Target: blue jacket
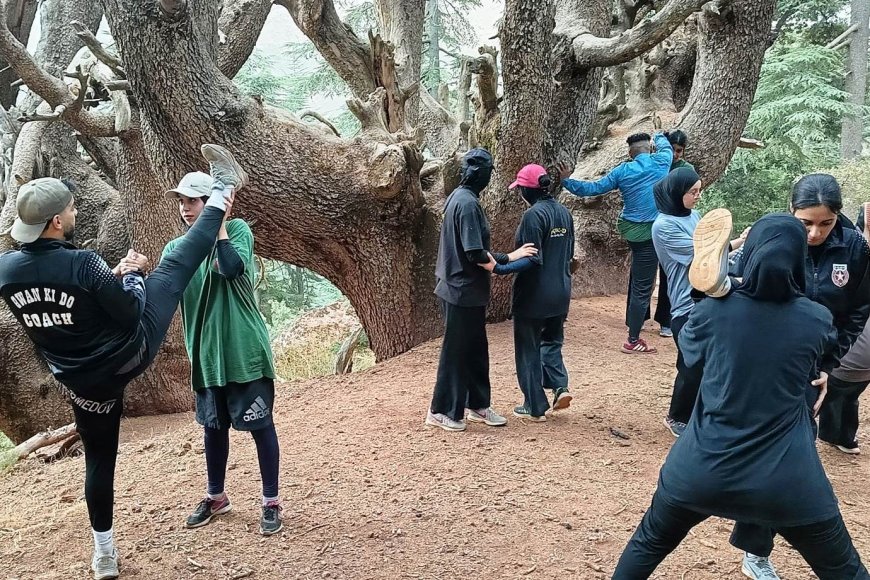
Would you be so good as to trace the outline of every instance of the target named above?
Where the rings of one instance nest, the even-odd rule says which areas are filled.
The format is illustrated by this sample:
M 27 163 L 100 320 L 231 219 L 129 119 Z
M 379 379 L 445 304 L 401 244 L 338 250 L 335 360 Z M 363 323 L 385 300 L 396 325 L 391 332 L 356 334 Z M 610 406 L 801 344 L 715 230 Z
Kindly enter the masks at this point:
M 622 163 L 604 177 L 594 182 L 566 179 L 561 184 L 572 194 L 583 197 L 598 196 L 618 188 L 623 199 L 624 207 L 621 213 L 621 219 L 638 223 L 653 222 L 659 213 L 654 200 L 653 186 L 669 173 L 673 158 L 673 149 L 667 138 L 660 133 L 654 136 L 657 151 L 653 154 L 641 154 L 631 161 Z

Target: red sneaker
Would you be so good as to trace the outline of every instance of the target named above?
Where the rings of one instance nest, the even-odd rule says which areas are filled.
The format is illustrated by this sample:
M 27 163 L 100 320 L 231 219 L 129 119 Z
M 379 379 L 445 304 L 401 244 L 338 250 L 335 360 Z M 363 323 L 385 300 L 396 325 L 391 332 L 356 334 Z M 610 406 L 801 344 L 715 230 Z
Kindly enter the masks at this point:
M 622 352 L 629 354 L 653 354 L 657 352 L 656 348 L 648 346 L 644 340 L 639 338 L 636 342 L 626 341 L 621 348 Z

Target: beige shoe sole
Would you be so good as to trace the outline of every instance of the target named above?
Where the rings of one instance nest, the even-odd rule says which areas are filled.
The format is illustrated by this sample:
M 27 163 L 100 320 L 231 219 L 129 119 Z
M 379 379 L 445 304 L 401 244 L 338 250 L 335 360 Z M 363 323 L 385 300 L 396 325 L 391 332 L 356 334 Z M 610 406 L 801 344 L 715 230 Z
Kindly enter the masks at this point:
M 232 166 L 233 170 L 238 176 L 240 180 L 239 184 L 234 188 L 237 192 L 248 184 L 248 175 L 237 161 L 229 150 L 219 145 L 213 144 L 203 144 L 201 147 L 201 153 L 207 161 L 212 162 L 226 163 Z
M 573 397 L 570 393 L 566 393 L 561 396 L 554 403 L 552 409 L 553 411 L 565 409 L 569 408 L 572 401 Z
M 710 211 L 700 220 L 693 234 L 694 257 L 689 270 L 689 280 L 691 285 L 699 291 L 708 293 L 720 287 L 727 275 L 727 251 L 729 246 L 732 229 L 732 214 L 726 209 L 721 208 Z

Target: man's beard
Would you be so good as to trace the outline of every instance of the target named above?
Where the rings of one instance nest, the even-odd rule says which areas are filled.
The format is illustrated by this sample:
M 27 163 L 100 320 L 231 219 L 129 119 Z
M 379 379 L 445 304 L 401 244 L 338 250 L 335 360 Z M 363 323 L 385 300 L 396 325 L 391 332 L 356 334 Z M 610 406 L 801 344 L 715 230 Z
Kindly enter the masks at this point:
M 71 243 L 73 242 L 75 235 L 75 225 L 68 230 L 64 230 L 64 240 Z

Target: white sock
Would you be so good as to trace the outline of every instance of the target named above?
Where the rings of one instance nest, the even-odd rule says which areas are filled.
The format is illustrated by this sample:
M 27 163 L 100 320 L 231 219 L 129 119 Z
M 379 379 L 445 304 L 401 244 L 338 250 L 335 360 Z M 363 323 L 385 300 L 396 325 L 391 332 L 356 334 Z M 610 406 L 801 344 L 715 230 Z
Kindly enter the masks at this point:
M 99 555 L 110 555 L 114 552 L 113 529 L 109 529 L 108 531 L 100 532 L 93 530 L 93 535 L 95 547 L 95 552 Z
M 271 498 L 263 496 L 262 498 L 263 506 L 265 506 L 269 504 L 270 503 L 277 503 L 279 502 L 279 498 L 278 496 Z
M 225 186 L 221 195 L 215 190 L 213 190 L 205 205 L 215 207 L 223 211 L 226 210 L 225 200 L 229 198 L 233 191 L 232 186 Z

